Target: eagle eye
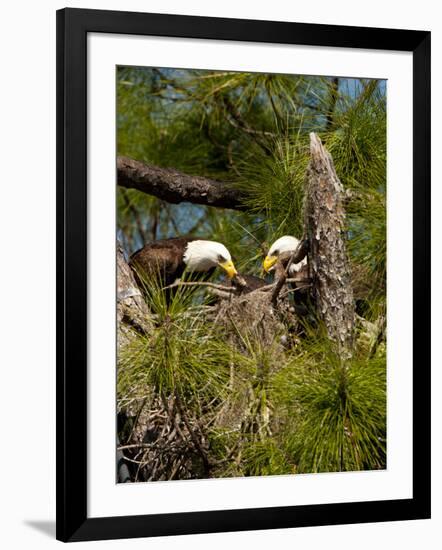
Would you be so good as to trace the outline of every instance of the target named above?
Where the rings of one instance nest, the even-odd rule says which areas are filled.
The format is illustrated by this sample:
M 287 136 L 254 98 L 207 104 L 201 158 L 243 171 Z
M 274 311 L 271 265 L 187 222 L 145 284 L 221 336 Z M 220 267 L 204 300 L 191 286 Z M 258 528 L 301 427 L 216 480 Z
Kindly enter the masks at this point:
M 279 250 L 275 250 L 273 253 L 274 256 L 278 256 L 279 254 Z
M 225 257 L 221 255 L 218 255 L 218 262 L 225 262 L 227 261 Z

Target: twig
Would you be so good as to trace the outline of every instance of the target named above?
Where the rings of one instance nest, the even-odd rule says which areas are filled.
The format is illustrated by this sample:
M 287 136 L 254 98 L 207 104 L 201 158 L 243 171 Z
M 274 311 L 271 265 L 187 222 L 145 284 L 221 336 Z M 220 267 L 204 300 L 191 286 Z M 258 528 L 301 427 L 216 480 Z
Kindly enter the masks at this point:
M 304 239 L 299 242 L 299 243 L 296 249 L 290 257 L 284 273 L 278 280 L 272 294 L 272 304 L 275 305 L 279 294 L 283 286 L 288 280 L 288 276 L 290 268 L 293 262 L 297 263 L 301 261 L 306 256 L 307 252 L 306 248 L 307 246 L 307 241 Z
M 125 460 L 132 463 L 137 464 L 144 466 L 148 464 L 149 464 L 149 460 L 144 460 L 140 461 L 133 459 L 130 458 L 124 455 L 124 460 Z
M 291 293 L 308 288 L 309 288 L 313 285 L 309 284 L 307 285 L 306 285 L 290 289 L 288 289 L 285 293 L 281 294 L 281 298 L 285 297 L 286 296 Z
M 245 232 L 257 243 L 261 250 L 264 255 L 266 255 L 268 251 L 268 248 L 256 238 L 256 236 L 251 233 L 247 228 L 243 226 L 238 222 L 234 222 L 236 226 L 237 225 Z
M 141 414 L 145 406 L 147 401 L 147 397 L 144 397 L 142 401 L 141 405 L 137 411 L 133 425 L 131 431 L 129 438 L 128 437 L 126 441 L 130 441 L 131 440 L 133 436 Z
M 164 290 L 174 288 L 181 286 L 205 286 L 216 289 L 230 292 L 236 288 L 234 287 L 230 287 L 213 283 L 207 282 L 187 282 L 179 281 L 172 284 L 162 288 Z
M 162 290 L 165 290 L 182 286 L 205 286 L 212 289 L 216 290 L 221 291 L 218 295 L 225 297 L 224 292 L 230 296 L 233 294 L 240 293 L 241 289 L 233 286 L 227 286 L 213 283 L 209 282 L 197 282 L 199 281 L 189 282 L 179 281 L 172 284 L 162 288 Z M 287 278 L 283 280 L 282 284 L 280 284 L 281 278 L 275 282 L 261 287 L 255 290 L 255 292 L 266 292 L 270 290 L 275 289 L 275 291 L 279 284 L 281 288 L 284 283 L 294 283 L 299 282 L 299 279 L 293 278 Z M 278 291 L 279 294 L 280 287 Z
M 228 452 L 226 456 L 222 459 L 216 460 L 212 460 L 211 463 L 212 467 L 216 467 L 221 465 L 229 461 L 233 456 L 235 452 L 238 448 L 240 444 L 240 443 L 239 439 L 234 445 Z
M 179 394 L 175 391 L 175 401 L 177 408 L 191 438 L 195 448 L 200 455 L 203 462 L 205 472 L 208 476 L 210 472 L 210 464 L 206 452 L 203 448 L 198 438 L 194 432 L 191 427 L 184 408 L 181 402 Z
M 233 170 L 237 176 L 241 177 L 241 174 L 236 165 L 233 159 L 232 148 L 233 141 L 230 141 L 228 146 L 227 147 L 227 153 L 229 164 L 229 165 Z
M 119 446 L 118 445 L 117 450 L 122 450 L 136 448 L 152 448 L 153 446 L 153 444 L 141 443 L 137 444 L 132 444 Z
M 250 126 L 243 118 L 239 110 L 230 100 L 227 96 L 223 96 L 223 101 L 226 108 L 232 119 L 232 125 L 241 129 L 246 133 L 254 136 L 261 137 L 263 136 L 268 137 L 275 138 L 275 133 L 263 130 L 258 130 Z M 260 144 L 262 147 L 262 141 Z

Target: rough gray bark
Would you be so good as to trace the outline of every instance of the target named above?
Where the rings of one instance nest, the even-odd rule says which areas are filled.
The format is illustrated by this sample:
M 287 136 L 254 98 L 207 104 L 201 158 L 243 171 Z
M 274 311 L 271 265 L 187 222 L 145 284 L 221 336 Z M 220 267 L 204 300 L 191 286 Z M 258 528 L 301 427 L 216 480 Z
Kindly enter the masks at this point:
M 118 185 L 127 188 L 133 188 L 171 203 L 176 204 L 184 202 L 240 210 L 245 209 L 241 201 L 242 197 L 240 192 L 226 183 L 198 176 L 191 176 L 170 168 L 162 168 L 144 164 L 138 161 L 125 157 L 117 157 L 117 177 Z
M 117 325 L 118 329 L 117 340 L 119 349 L 130 341 L 133 331 L 140 333 L 149 333 L 153 326 L 150 312 L 134 279 L 133 273 L 125 259 L 121 246 L 118 243 L 117 248 Z
M 350 356 L 353 344 L 355 318 L 350 266 L 346 250 L 345 223 L 345 214 L 343 206 L 343 187 L 337 176 L 331 156 L 326 150 L 316 134 L 310 133 L 310 148 L 311 158 L 307 171 L 307 181 L 305 201 L 305 228 L 309 244 L 309 262 L 313 296 L 320 317 L 324 323 L 330 338 L 337 343 L 341 357 Z

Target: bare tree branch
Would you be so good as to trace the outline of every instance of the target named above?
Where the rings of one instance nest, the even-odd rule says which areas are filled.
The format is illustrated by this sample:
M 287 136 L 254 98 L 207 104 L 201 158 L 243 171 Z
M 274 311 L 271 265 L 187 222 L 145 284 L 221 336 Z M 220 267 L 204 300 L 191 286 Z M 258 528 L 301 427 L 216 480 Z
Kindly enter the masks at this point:
M 243 118 L 239 110 L 230 100 L 227 96 L 223 96 L 223 101 L 226 108 L 231 117 L 231 121 L 235 128 L 239 128 L 248 134 L 255 136 L 275 138 L 277 136 L 273 133 L 268 131 L 260 130 L 251 127 Z
M 175 288 L 183 286 L 204 286 L 209 288 L 231 292 L 235 290 L 235 287 L 222 285 L 209 282 L 199 281 L 186 282 L 184 281 L 178 281 L 162 288 L 165 290 Z
M 240 210 L 245 210 L 242 200 L 242 194 L 227 183 L 198 176 L 191 176 L 170 168 L 161 168 L 156 166 L 148 165 L 126 157 L 117 157 L 117 180 L 119 185 L 126 188 L 133 188 L 161 199 L 173 204 L 178 204 L 184 202 Z

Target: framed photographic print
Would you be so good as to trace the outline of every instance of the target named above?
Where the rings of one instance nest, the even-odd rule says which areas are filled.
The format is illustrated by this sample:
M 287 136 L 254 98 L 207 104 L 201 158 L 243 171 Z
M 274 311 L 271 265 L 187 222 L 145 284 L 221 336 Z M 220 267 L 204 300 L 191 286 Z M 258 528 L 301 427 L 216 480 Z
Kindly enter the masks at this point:
M 430 32 L 72 9 L 57 12 L 57 539 L 71 541 L 430 518 Z

